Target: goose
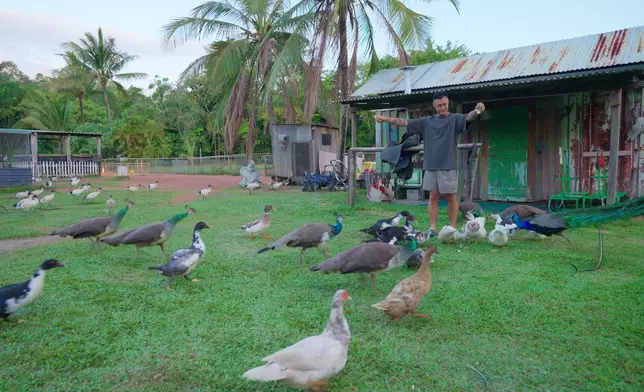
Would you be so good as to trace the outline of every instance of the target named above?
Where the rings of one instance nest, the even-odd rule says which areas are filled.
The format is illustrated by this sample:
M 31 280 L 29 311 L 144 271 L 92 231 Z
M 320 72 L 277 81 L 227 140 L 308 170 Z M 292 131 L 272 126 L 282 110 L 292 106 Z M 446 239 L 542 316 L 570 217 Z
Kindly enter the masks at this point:
M 51 189 L 50 194 L 49 194 L 45 196 L 40 199 L 41 209 L 43 204 L 44 205 L 47 204 L 49 208 L 50 206 L 51 208 L 51 202 L 54 198 L 56 191 Z
M 0 316 L 7 322 L 10 315 L 19 309 L 35 301 L 43 293 L 45 276 L 48 271 L 54 268 L 61 267 L 65 267 L 65 265 L 54 259 L 48 259 L 42 263 L 40 267 L 35 272 L 28 281 L 20 283 L 11 284 L 0 288 Z M 18 320 L 20 323 L 22 320 Z
M 102 192 L 103 191 L 101 187 L 99 187 L 97 191 L 92 192 L 87 195 L 86 196 L 83 200 L 83 202 L 94 199 L 99 196 Z
M 198 222 L 195 226 L 193 232 L 193 240 L 190 248 L 177 250 L 172 255 L 168 264 L 161 264 L 154 266 L 148 267 L 148 269 L 157 271 L 161 275 L 169 277 L 169 279 L 165 286 L 166 290 L 173 291 L 171 284 L 174 278 L 178 276 L 184 276 L 185 280 L 190 280 L 189 275 L 197 266 L 201 260 L 205 251 L 205 245 L 200 236 L 201 230 L 211 228 L 204 222 Z M 198 282 L 200 279 L 192 279 L 193 282 Z

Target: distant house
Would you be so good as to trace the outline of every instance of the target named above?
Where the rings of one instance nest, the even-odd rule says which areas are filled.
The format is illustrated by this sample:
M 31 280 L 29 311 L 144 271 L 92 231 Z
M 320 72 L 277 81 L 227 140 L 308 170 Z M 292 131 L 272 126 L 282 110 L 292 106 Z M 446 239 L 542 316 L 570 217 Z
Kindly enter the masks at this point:
M 463 136 L 462 143 L 482 142 L 478 178 L 474 193 L 481 200 L 541 201 L 563 191 L 595 193 L 599 184 L 605 191 L 608 168 L 612 135 L 618 163 L 616 190 L 633 196 L 644 195 L 644 139 L 641 134 L 637 140 L 627 140 L 627 134 L 638 117 L 644 116 L 642 105 L 644 82 L 644 26 L 628 29 L 489 53 L 402 69 L 381 70 L 344 102 L 356 110 L 373 110 L 386 116 L 414 118 L 432 114 L 431 95 L 438 91 L 448 91 L 454 106 L 451 111 L 464 112 L 472 110 L 477 102 L 485 102 L 490 118 L 476 120 L 471 131 Z M 386 146 L 390 140 L 400 140 L 406 129 L 384 124 L 376 124 L 376 146 Z M 598 172 L 597 167 L 598 155 L 602 155 L 607 167 Z

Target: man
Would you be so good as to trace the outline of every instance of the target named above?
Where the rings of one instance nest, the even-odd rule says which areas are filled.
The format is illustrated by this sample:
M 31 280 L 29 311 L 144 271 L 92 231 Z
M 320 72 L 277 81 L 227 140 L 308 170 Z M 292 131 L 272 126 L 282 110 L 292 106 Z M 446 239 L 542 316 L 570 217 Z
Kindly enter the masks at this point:
M 437 114 L 433 116 L 429 116 L 411 120 L 403 118 L 393 118 L 376 115 L 376 121 L 380 123 L 385 122 L 408 128 L 408 133 L 419 134 L 424 141 L 424 168 L 423 189 L 430 192 L 430 200 L 428 204 L 428 211 L 430 222 L 430 234 L 437 235 L 436 224 L 438 214 L 438 203 L 441 193 L 445 196 L 448 202 L 448 216 L 452 227 L 456 228 L 458 209 L 457 191 L 458 185 L 457 160 L 457 147 L 459 135 L 470 129 L 470 124 L 485 108 L 484 103 L 478 103 L 475 109 L 467 114 L 453 114 L 449 112 L 449 97 L 444 93 L 435 93 L 432 102 Z

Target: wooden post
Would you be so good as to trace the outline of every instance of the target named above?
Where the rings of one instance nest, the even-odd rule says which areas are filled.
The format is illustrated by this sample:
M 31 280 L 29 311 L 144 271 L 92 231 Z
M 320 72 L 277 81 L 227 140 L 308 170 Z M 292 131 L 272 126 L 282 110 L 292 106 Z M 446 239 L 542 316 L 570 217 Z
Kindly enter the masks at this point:
M 70 144 L 71 136 L 69 135 L 66 135 L 62 136 L 64 152 L 67 157 L 67 163 L 71 162 L 71 148 Z
M 38 137 L 36 132 L 32 132 L 30 135 L 31 148 L 32 162 L 32 174 L 33 178 L 38 177 Z
M 96 160 L 98 171 L 98 175 L 100 176 L 102 172 L 101 166 L 102 156 L 102 136 L 98 136 L 96 140 L 97 149 Z
M 621 122 L 621 104 L 622 90 L 619 89 L 612 92 L 610 99 L 611 121 L 610 147 L 609 164 L 607 204 L 614 204 L 617 200 L 618 171 L 620 130 Z
M 356 201 L 357 192 L 356 187 L 356 153 L 350 149 L 349 152 L 349 157 L 348 161 L 349 165 L 349 189 L 348 202 L 349 206 L 354 206 Z M 351 108 L 351 148 L 355 148 L 357 143 L 357 116 L 355 110 Z

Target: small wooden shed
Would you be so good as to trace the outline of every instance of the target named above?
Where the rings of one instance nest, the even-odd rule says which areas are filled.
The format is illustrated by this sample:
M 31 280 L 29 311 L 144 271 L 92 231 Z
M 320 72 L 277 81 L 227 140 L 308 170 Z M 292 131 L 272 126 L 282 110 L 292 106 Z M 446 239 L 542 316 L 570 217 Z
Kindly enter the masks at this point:
M 340 147 L 340 129 L 324 125 L 310 124 L 277 124 L 272 130 L 272 144 L 273 162 L 276 176 L 285 178 L 290 177 L 292 181 L 303 182 L 305 172 L 319 172 L 325 169 L 319 165 L 320 151 L 335 155 L 333 159 L 337 159 L 337 153 Z

